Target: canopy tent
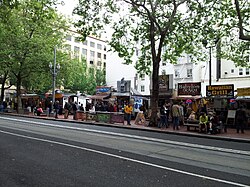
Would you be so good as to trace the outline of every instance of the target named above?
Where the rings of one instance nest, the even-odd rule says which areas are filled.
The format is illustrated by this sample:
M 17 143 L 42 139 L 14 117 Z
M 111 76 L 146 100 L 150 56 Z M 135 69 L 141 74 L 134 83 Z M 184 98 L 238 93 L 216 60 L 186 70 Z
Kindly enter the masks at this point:
M 106 95 L 107 94 L 103 95 L 94 95 L 87 97 L 94 100 L 102 100 L 103 102 L 104 99 L 108 99 L 110 96 L 110 94 Z

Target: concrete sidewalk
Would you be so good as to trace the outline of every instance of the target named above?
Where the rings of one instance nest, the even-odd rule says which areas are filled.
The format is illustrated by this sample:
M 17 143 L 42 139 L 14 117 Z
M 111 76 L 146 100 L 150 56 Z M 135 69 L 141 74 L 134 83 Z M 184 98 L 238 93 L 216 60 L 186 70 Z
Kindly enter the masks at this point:
M 0 114 L 7 115 L 23 116 L 26 117 L 37 118 L 47 120 L 69 121 L 71 122 L 83 124 L 86 123 L 86 124 L 90 124 L 102 126 L 110 126 L 120 128 L 138 129 L 139 130 L 151 131 L 163 133 L 176 134 L 186 136 L 191 136 L 207 138 L 214 139 L 221 139 L 231 141 L 247 142 L 250 143 L 250 129 L 244 130 L 244 134 L 240 133 L 236 133 L 236 129 L 234 128 L 228 128 L 226 133 L 224 132 L 214 135 L 210 135 L 202 133 L 200 133 L 196 131 L 187 131 L 187 127 L 181 126 L 180 130 L 173 130 L 171 123 L 169 128 L 164 128 L 150 127 L 142 125 L 135 125 L 133 119 L 131 122 L 131 126 L 125 124 L 119 123 L 107 123 L 91 121 L 74 120 L 73 119 L 73 115 L 69 115 L 69 119 L 64 119 L 64 115 L 58 115 L 58 117 L 56 120 L 54 117 L 40 116 L 34 116 L 33 114 L 27 115 L 23 115 L 12 113 L 0 113 Z

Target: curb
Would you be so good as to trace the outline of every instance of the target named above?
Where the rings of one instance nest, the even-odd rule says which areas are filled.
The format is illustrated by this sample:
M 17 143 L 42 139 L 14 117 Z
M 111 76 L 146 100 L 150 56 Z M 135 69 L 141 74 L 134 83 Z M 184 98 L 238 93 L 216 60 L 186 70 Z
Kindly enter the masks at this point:
M 143 128 L 139 128 L 135 126 L 119 125 L 107 123 L 94 122 L 80 121 L 68 119 L 64 119 L 46 118 L 19 114 L 7 113 L 0 113 L 0 115 L 13 116 L 23 117 L 30 118 L 40 119 L 45 120 L 49 120 L 58 121 L 75 123 L 82 124 L 86 124 L 100 126 L 104 126 L 109 127 L 129 129 L 133 130 L 148 131 L 159 133 L 171 134 L 184 136 L 188 136 L 202 138 L 212 139 L 219 140 L 223 140 L 237 142 L 246 143 L 250 143 L 250 139 L 243 138 L 227 137 L 211 135 L 202 134 L 198 134 L 190 132 L 182 132 L 174 131 L 176 132 L 170 131 L 162 131 L 156 128 L 155 129 L 150 127 Z

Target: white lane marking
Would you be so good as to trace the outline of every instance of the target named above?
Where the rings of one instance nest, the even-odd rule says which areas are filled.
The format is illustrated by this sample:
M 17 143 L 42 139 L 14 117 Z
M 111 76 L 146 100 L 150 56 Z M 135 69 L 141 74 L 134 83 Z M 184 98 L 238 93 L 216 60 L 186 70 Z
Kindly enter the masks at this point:
M 73 148 L 91 152 L 95 153 L 112 157 L 129 161 L 141 164 L 166 170 L 172 171 L 178 173 L 195 177 L 209 180 L 227 184 L 243 187 L 250 187 L 249 185 L 239 183 L 225 180 L 207 176 L 193 173 L 168 167 L 163 166 L 139 160 L 126 157 L 113 154 L 105 152 L 92 149 L 84 147 L 82 147 L 70 144 L 55 141 L 39 138 L 37 138 L 29 136 L 18 134 L 0 130 L 0 132 L 6 134 L 10 135 L 24 138 L 49 143 L 55 144 L 59 145 Z
M 195 144 L 182 142 L 168 140 L 153 138 L 142 136 L 132 135 L 119 133 L 103 131 L 99 130 L 94 130 L 85 128 L 75 127 L 60 125 L 53 124 L 47 123 L 38 122 L 26 120 L 17 119 L 2 117 L 0 117 L 0 119 L 22 122 L 36 124 L 45 126 L 61 128 L 75 130 L 85 131 L 94 133 L 98 133 L 110 135 L 118 136 L 143 140 L 151 141 L 161 143 L 176 145 L 180 146 L 187 147 L 202 149 L 213 151 L 218 151 L 228 153 L 238 154 L 250 156 L 250 151 L 246 151 L 233 149 L 223 148 L 211 146 Z

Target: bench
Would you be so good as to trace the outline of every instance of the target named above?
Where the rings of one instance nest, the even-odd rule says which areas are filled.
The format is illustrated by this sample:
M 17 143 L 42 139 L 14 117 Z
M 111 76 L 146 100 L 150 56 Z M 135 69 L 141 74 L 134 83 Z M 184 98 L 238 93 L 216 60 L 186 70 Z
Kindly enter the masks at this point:
M 187 128 L 187 131 L 190 131 L 190 127 L 193 127 L 196 132 L 197 128 L 199 129 L 199 121 L 198 120 L 192 121 L 187 120 L 186 122 L 185 120 L 184 126 L 188 127 Z

